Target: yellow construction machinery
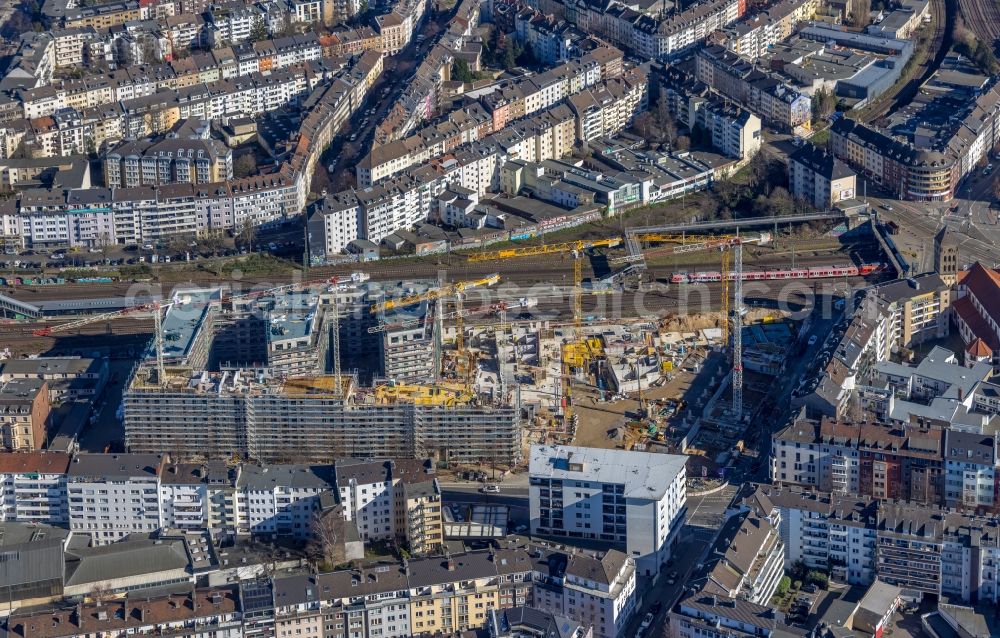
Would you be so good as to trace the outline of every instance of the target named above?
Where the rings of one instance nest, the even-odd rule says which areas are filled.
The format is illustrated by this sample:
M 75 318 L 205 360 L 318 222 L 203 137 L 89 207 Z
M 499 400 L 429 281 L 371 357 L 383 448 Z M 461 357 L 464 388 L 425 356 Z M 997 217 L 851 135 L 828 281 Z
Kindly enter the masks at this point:
M 382 311 L 387 311 L 412 305 L 422 302 L 451 297 L 472 288 L 494 285 L 499 282 L 500 278 L 499 274 L 493 274 L 486 277 L 470 281 L 464 281 L 447 284 L 419 293 L 398 298 L 388 299 L 374 304 L 369 308 L 372 314 Z
M 439 383 L 434 385 L 402 384 L 391 383 L 376 386 L 374 390 L 376 404 L 387 404 L 400 402 L 418 405 L 431 405 L 452 407 L 467 404 L 473 401 L 474 395 L 469 387 L 463 384 Z
M 577 241 L 502 249 L 493 251 L 486 251 L 473 254 L 468 257 L 469 262 L 478 262 L 502 260 L 513 258 L 552 254 L 572 253 L 574 257 L 574 271 L 572 297 L 574 324 L 578 329 L 582 323 L 582 260 L 586 249 L 601 247 L 614 247 L 623 243 L 620 237 Z
M 499 274 L 493 274 L 479 279 L 468 281 L 462 281 L 444 285 L 419 293 L 399 298 L 389 299 L 373 304 L 370 308 L 371 313 L 383 312 L 424 302 L 443 300 L 450 298 L 454 299 L 455 309 L 454 316 L 456 327 L 456 337 L 455 346 L 456 354 L 467 362 L 466 371 L 471 374 L 473 367 L 473 359 L 470 353 L 466 352 L 464 338 L 464 315 L 467 314 L 462 307 L 463 296 L 467 290 L 479 287 L 495 285 L 501 280 Z M 443 314 L 440 305 L 437 312 Z
M 614 247 L 623 243 L 620 237 L 589 240 L 580 240 L 569 242 L 509 248 L 475 253 L 468 256 L 468 261 L 473 263 L 502 260 L 506 259 L 541 255 L 583 251 L 588 248 L 601 247 Z

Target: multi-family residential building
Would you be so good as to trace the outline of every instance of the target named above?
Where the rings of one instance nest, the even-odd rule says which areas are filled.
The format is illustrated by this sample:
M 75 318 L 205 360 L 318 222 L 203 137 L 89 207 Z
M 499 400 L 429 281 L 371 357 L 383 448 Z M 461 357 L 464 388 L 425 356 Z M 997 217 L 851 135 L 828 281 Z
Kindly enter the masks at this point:
M 320 511 L 320 495 L 334 488 L 333 468 L 329 466 L 277 465 L 260 466 L 254 465 L 244 465 L 241 469 L 236 485 L 236 515 L 238 523 L 237 532 L 243 534 L 305 538 L 310 535 L 315 515 Z
M 890 282 L 872 287 L 853 311 L 848 328 L 833 351 L 833 356 L 823 371 L 813 390 L 793 398 L 793 406 L 798 407 L 805 406 L 810 414 L 844 418 L 851 406 L 851 400 L 857 398 L 858 386 L 868 383 L 874 376 L 874 365 L 887 360 L 892 352 L 948 335 L 949 329 L 947 309 L 952 294 L 938 275 L 931 273 Z
M 847 165 L 838 159 L 826 149 L 817 147 L 807 142 L 791 154 L 788 161 L 789 173 L 789 190 L 792 196 L 806 201 L 819 210 L 828 210 L 839 202 L 854 199 L 856 191 L 856 175 Z
M 240 512 L 236 512 L 236 504 L 241 501 L 236 496 L 236 481 L 241 469 L 237 466 L 230 466 L 220 461 L 206 461 L 202 463 L 169 463 L 165 465 L 159 484 L 159 504 L 161 525 L 165 528 L 187 530 L 192 529 L 237 530 Z
M 551 446 L 533 445 L 529 462 L 530 482 L 530 522 L 532 533 L 624 543 L 638 570 L 645 575 L 657 574 L 670 555 L 686 516 L 686 483 L 685 458 L 680 456 L 568 446 Z
M 612 137 L 628 127 L 635 115 L 645 108 L 647 80 L 644 73 L 636 73 L 620 80 L 610 80 L 588 90 L 569 96 L 568 103 L 577 118 L 576 138 L 583 142 L 591 142 L 602 137 Z
M 871 584 L 875 578 L 893 585 L 935 595 L 946 595 L 970 602 L 996 601 L 998 594 L 997 558 L 1000 553 L 1000 528 L 992 517 L 982 517 L 941 507 L 859 496 L 761 485 L 753 498 L 780 510 L 782 538 L 786 547 L 786 565 L 801 560 L 810 568 L 825 569 L 832 566 L 832 579 L 853 584 Z
M 404 483 L 402 500 L 405 511 L 405 536 L 411 553 L 418 555 L 433 553 L 443 547 L 445 539 L 442 512 L 443 505 L 440 486 L 435 477 L 431 479 L 413 483 Z
M 64 526 L 68 525 L 67 482 L 67 472 L 71 459 L 70 455 L 59 452 L 21 452 L 14 454 L 0 454 L 0 502 L 2 506 L 0 513 L 0 523 L 15 522 Z
M 196 589 L 189 593 L 154 596 L 147 599 L 127 598 L 90 602 L 41 611 L 34 609 L 19 611 L 8 620 L 9 634 L 18 638 L 82 638 L 93 636 L 95 632 L 128 635 L 158 634 L 169 633 L 180 638 L 203 638 L 210 635 L 216 638 L 241 638 L 247 635 L 244 631 L 244 615 L 237 588 Z
M 571 621 L 563 616 L 558 616 L 528 607 L 517 607 L 491 611 L 488 626 L 489 635 L 498 638 L 527 638 L 531 636 L 543 635 L 557 627 L 563 636 L 567 638 L 593 638 L 593 628 Z
M 611 550 L 600 556 L 574 554 L 568 555 L 536 550 L 534 573 L 535 586 L 532 592 L 530 605 L 536 609 L 563 616 L 593 628 L 595 638 L 613 638 L 620 635 L 637 608 L 636 573 L 637 569 L 632 557 L 618 551 Z
M 232 151 L 219 141 L 208 137 L 188 138 L 177 136 L 170 136 L 159 141 L 148 140 L 124 143 L 106 154 L 103 161 L 106 186 L 115 188 L 178 183 L 207 184 L 233 180 Z
M 802 632 L 793 628 L 777 618 L 773 608 L 756 604 L 742 599 L 730 598 L 721 598 L 711 594 L 696 592 L 680 600 L 668 613 L 670 638 L 696 638 L 700 636 L 710 636 L 714 638 L 742 638 L 750 636 L 762 636 L 767 638 L 779 636 L 799 636 Z
M 876 423 L 847 423 L 824 419 L 818 422 L 806 419 L 799 419 L 773 436 L 773 455 L 771 461 L 771 478 L 776 483 L 798 485 L 836 493 L 858 494 L 874 498 L 903 499 L 926 504 L 945 504 L 945 474 L 943 430 L 915 425 L 902 427 Z
M 74 456 L 67 473 L 67 496 L 69 512 L 69 526 L 72 532 L 90 536 L 94 545 L 110 544 L 130 534 L 157 531 L 161 526 L 159 507 L 159 484 L 166 458 L 163 454 L 112 454 L 82 453 Z
M 754 61 L 765 53 L 772 45 L 780 43 L 790 37 L 799 23 L 813 19 L 821 3 L 817 0 L 782 0 L 755 14 L 746 20 L 727 27 L 723 32 L 726 37 L 726 46 L 739 55 Z
M 694 119 L 689 121 L 695 126 L 699 126 L 711 136 L 712 147 L 726 155 L 741 160 L 746 160 L 754 156 L 760 149 L 762 142 L 761 120 L 751 112 L 734 105 L 693 99 L 689 107 L 694 110 Z
M 568 22 L 551 15 L 545 15 L 538 11 L 529 7 L 522 7 L 514 17 L 514 32 L 519 42 L 529 45 L 536 58 L 542 63 L 552 65 L 570 58 L 579 51 L 580 42 L 586 38 L 585 34 Z
M 413 553 L 425 553 L 431 548 L 443 542 L 440 489 L 433 475 L 433 466 L 429 460 L 399 460 L 367 461 L 348 459 L 338 461 L 335 465 L 337 487 L 346 520 L 354 522 L 363 541 L 403 539 L 411 544 Z
M 996 436 L 978 433 L 947 430 L 944 437 L 945 496 L 948 507 L 959 507 L 975 511 L 985 509 L 993 511 L 997 509 L 1000 488 L 997 446 Z
M 784 573 L 785 565 L 784 543 L 779 535 L 780 511 L 775 508 L 767 511 L 754 498 L 744 501 L 745 511 L 731 517 L 725 522 L 707 559 L 708 571 L 707 579 L 702 591 L 732 598 L 740 598 L 758 605 L 768 605 Z
M 769 71 L 758 67 L 734 53 L 718 45 L 709 45 L 698 50 L 696 57 L 696 76 L 698 80 L 758 115 L 762 121 L 783 130 L 793 131 L 809 124 L 812 116 L 811 96 L 800 92 Z
M 581 0 L 536 0 L 532 5 L 543 12 L 561 15 L 582 30 L 599 36 L 643 59 L 669 60 L 675 58 L 703 41 L 713 31 L 736 22 L 746 12 L 746 4 L 735 0 L 710 0 L 694 4 L 675 14 L 659 19 L 618 2 L 592 3 Z
M 859 170 L 864 176 L 884 185 L 901 198 L 920 201 L 949 201 L 953 196 L 959 177 L 959 164 L 952 158 L 938 151 L 927 149 L 917 149 L 883 132 L 847 118 L 842 118 L 831 126 L 830 148 L 836 156 Z
M 92 398 L 100 395 L 108 379 L 108 360 L 76 357 L 40 357 L 32 359 L 8 359 L 0 363 L 0 383 L 18 379 L 33 379 L 46 381 L 51 399 L 57 401 L 87 397 Z
M 0 384 L 0 431 L 3 437 L 4 450 L 29 452 L 42 449 L 47 440 L 47 431 L 49 424 L 51 405 L 48 384 L 46 380 L 32 379 L 15 379 Z
M 23 637 L 82 638 L 93 635 L 95 627 L 120 634 L 170 634 L 185 638 L 267 636 L 278 638 L 311 638 L 365 636 L 403 637 L 483 630 L 494 627 L 502 615 L 524 629 L 539 628 L 544 618 L 559 618 L 565 637 L 619 636 L 636 609 L 635 568 L 630 558 L 617 551 L 589 554 L 560 552 L 543 545 L 524 545 L 512 540 L 492 549 L 409 560 L 358 565 L 348 569 L 305 573 L 294 568 L 295 561 L 281 561 L 266 568 L 251 554 L 225 551 L 218 557 L 206 534 L 167 534 L 155 539 L 135 539 L 95 548 L 68 548 L 69 534 L 59 528 L 7 525 L 3 531 L 14 566 L 21 570 L 30 559 L 34 580 L 27 582 L 15 575 L 7 579 L 13 609 L 7 631 Z M 60 596 L 88 596 L 97 584 L 112 593 L 107 600 L 84 600 L 61 613 Z M 207 589 L 194 588 L 191 570 L 217 581 L 236 583 Z M 23 606 L 28 600 L 57 602 L 40 616 L 37 606 Z M 168 584 L 176 591 L 172 595 L 138 593 Z M 63 577 L 63 555 L 73 567 Z M 130 611 L 129 600 L 143 603 Z M 238 567 L 227 564 L 238 556 Z

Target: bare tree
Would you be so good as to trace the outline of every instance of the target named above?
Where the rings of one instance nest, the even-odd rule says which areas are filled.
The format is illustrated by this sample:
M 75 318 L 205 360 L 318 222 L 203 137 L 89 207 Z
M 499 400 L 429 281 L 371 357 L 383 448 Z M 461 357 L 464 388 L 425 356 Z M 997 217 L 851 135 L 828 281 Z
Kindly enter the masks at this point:
M 249 218 L 244 219 L 238 230 L 237 238 L 242 245 L 247 248 L 248 252 L 251 252 L 253 248 L 253 242 L 256 230 L 251 220 Z
M 108 583 L 104 582 L 98 582 L 93 585 L 90 590 L 89 595 L 92 600 L 99 605 L 113 597 L 111 589 L 109 587 Z
M 344 544 L 344 521 L 337 510 L 318 512 L 314 514 L 310 529 L 311 537 L 308 544 L 307 551 L 314 562 L 322 562 L 329 568 L 346 562 L 346 552 Z
M 872 4 L 871 0 L 855 0 L 850 4 L 850 12 L 847 18 L 848 25 L 857 28 L 863 27 L 868 24 L 872 8 Z
M 108 260 L 108 255 L 113 244 L 112 239 L 109 232 L 103 232 L 97 239 L 96 246 L 100 252 L 104 263 L 106 264 Z

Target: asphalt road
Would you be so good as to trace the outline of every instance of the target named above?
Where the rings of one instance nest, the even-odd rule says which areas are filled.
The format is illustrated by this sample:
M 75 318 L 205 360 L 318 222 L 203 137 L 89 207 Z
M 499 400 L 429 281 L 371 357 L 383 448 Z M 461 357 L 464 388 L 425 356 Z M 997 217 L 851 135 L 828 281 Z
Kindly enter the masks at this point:
M 901 201 L 869 185 L 869 194 L 867 200 L 881 218 L 895 221 L 900 227 L 897 244 L 919 255 L 913 268 L 918 272 L 933 269 L 933 239 L 940 229 L 947 225 L 959 247 L 960 266 L 977 260 L 991 266 L 1000 261 L 1000 252 L 996 248 L 1000 243 L 1000 225 L 998 221 L 998 211 L 990 208 L 1000 171 L 996 169 L 991 175 L 984 177 L 981 169 L 972 177 L 968 178 L 959 189 L 953 201 L 946 203 Z M 1000 161 L 996 161 L 996 166 L 1000 169 Z

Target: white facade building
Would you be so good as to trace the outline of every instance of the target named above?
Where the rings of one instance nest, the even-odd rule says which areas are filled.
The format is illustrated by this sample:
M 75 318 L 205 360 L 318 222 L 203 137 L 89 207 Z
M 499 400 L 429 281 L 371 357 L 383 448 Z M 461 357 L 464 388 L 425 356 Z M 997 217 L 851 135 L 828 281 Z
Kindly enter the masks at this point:
M 70 529 L 75 533 L 90 535 L 95 545 L 107 544 L 121 539 L 130 534 L 154 532 L 161 527 L 159 511 L 159 480 L 165 457 L 160 454 L 99 454 L 83 453 L 75 456 L 69 465 L 67 483 Z
M 686 517 L 686 460 L 685 456 L 567 446 L 549 446 L 535 445 L 531 448 L 530 471 L 530 521 L 532 533 L 624 543 L 640 574 L 656 575 L 667 558 Z

